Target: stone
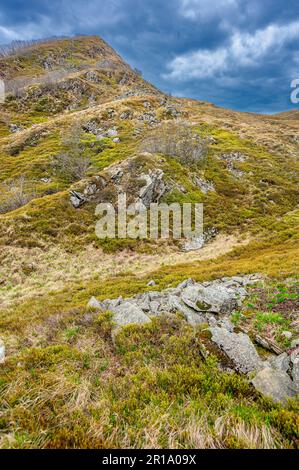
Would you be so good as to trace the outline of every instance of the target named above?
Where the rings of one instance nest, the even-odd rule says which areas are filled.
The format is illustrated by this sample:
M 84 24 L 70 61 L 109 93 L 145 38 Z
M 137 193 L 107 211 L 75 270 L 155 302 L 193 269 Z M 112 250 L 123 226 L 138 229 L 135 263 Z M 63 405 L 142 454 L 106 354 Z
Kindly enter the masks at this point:
M 288 331 L 283 331 L 281 334 L 287 339 L 291 339 L 292 337 L 292 332 Z
M 287 399 L 295 396 L 298 392 L 294 384 L 286 372 L 279 370 L 267 367 L 262 370 L 256 375 L 252 381 L 253 386 L 263 395 L 270 398 L 274 401 L 278 403 L 285 403 Z
M 113 309 L 113 320 L 117 325 L 122 327 L 133 324 L 141 324 L 148 323 L 152 320 L 137 306 L 127 301 L 125 301 L 118 306 Z
M 78 208 L 86 202 L 84 195 L 76 191 L 71 191 L 70 201 L 74 208 Z
M 275 356 L 269 360 L 269 362 L 272 368 L 285 372 L 286 372 L 289 370 L 290 366 L 290 358 L 286 352 L 285 352 L 277 356 Z
M 120 119 L 123 120 L 127 120 L 132 119 L 132 115 L 131 111 L 125 111 L 120 114 Z
M 205 287 L 199 284 L 185 288 L 182 293 L 182 299 L 185 304 L 197 311 L 203 312 L 224 313 L 230 313 L 238 306 L 237 297 L 233 289 L 229 289 L 224 287 L 220 284 L 213 283 L 212 285 Z
M 149 305 L 151 313 L 154 315 L 157 315 L 159 312 L 161 303 L 156 300 L 152 300 L 154 301 L 151 301 Z
M 139 179 L 145 181 L 145 185 L 141 188 L 139 194 L 139 198 L 146 208 L 150 207 L 150 203 L 159 202 L 161 198 L 167 190 L 167 188 L 163 180 L 164 172 L 160 170 L 154 170 L 147 174 L 142 174 Z
M 244 162 L 248 160 L 248 156 L 243 154 L 240 152 L 230 152 L 232 153 L 224 154 L 221 157 L 221 159 L 227 162 Z
M 193 180 L 195 185 L 205 194 L 206 194 L 211 191 L 215 191 L 215 189 L 214 184 L 210 181 L 208 181 L 198 177 L 199 176 L 194 176 Z
M 218 324 L 221 328 L 225 328 L 227 331 L 232 332 L 234 331 L 234 326 L 232 322 L 231 322 L 229 318 L 224 318 L 218 322 Z
M 204 235 L 202 235 L 197 237 L 196 237 L 186 240 L 183 245 L 183 250 L 186 252 L 195 251 L 200 249 L 204 247 L 205 241 Z
M 201 313 L 197 312 L 190 308 L 182 302 L 181 302 L 179 298 L 175 296 L 170 296 L 169 301 L 170 310 L 172 311 L 176 311 L 182 314 L 190 325 L 195 326 L 199 324 L 206 323 L 207 321 L 205 317 Z
M 107 130 L 107 136 L 110 137 L 117 137 L 117 130 L 114 126 L 114 128 L 111 128 Z
M 103 304 L 96 299 L 95 297 L 91 297 L 87 305 L 88 308 L 102 311 L 103 309 Z
M 23 129 L 22 127 L 16 124 L 11 123 L 9 127 L 10 127 L 10 131 L 13 133 L 16 133 L 22 131 Z
M 104 309 L 113 311 L 113 309 L 120 305 L 123 301 L 123 297 L 121 296 L 117 298 L 112 300 L 108 299 L 103 301 L 102 304 Z
M 149 281 L 150 282 L 146 285 L 149 287 L 155 286 L 156 284 L 154 280 L 153 280 Z
M 177 288 L 178 289 L 180 290 L 193 285 L 195 284 L 195 281 L 193 279 L 189 278 L 190 279 L 185 280 L 178 285 Z
M 291 371 L 291 375 L 294 383 L 297 388 L 299 389 L 299 350 L 296 350 L 291 354 L 290 359 L 292 367 Z
M 0 339 L 0 364 L 4 363 L 5 361 L 5 355 L 6 355 L 4 342 Z
M 262 362 L 250 338 L 245 333 L 233 333 L 224 328 L 216 327 L 212 327 L 210 330 L 212 334 L 212 340 L 233 362 L 237 371 L 246 374 L 257 370 L 262 366 Z
M 119 137 L 115 137 L 114 139 L 113 137 L 113 142 L 115 143 L 119 143 L 120 142 L 120 138 Z

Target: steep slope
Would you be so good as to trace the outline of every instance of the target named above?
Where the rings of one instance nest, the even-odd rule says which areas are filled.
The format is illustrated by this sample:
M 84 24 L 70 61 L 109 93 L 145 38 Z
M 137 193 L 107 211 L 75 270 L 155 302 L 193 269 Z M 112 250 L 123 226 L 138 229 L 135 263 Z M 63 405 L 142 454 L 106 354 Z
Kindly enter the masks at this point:
M 112 323 L 109 314 L 99 314 L 86 306 L 92 295 L 100 299 L 128 297 L 145 292 L 172 287 L 190 277 L 199 282 L 240 274 L 259 273 L 263 278 L 244 307 L 232 313 L 232 319 L 254 337 L 262 333 L 280 350 L 290 353 L 298 335 L 298 267 L 299 123 L 295 113 L 269 116 L 233 112 L 204 102 L 167 96 L 148 83 L 102 40 L 96 37 L 78 37 L 30 45 L 0 60 L 0 75 L 6 82 L 7 97 L 0 109 L 0 334 L 5 344 L 7 360 L 0 372 L 0 382 L 7 409 L 2 410 L 0 445 L 4 447 L 112 447 L 117 446 L 208 447 L 295 447 L 298 443 L 295 401 L 285 408 L 262 399 L 244 377 L 219 370 L 213 348 L 207 363 L 199 353 L 199 344 L 205 341 L 204 325 L 195 330 L 183 321 L 180 315 L 156 319 L 151 325 L 127 327 L 115 342 L 111 340 Z M 165 202 L 203 202 L 205 215 L 205 246 L 195 251 L 186 251 L 186 240 L 97 239 L 95 208 L 99 202 L 115 202 L 120 192 L 127 192 L 128 201 Z M 203 437 L 199 437 L 198 428 L 204 429 Z M 60 432 L 52 433 L 59 422 Z M 283 337 L 286 329 L 291 336 Z M 183 380 L 175 385 L 178 376 Z M 147 285 L 154 279 L 154 287 Z

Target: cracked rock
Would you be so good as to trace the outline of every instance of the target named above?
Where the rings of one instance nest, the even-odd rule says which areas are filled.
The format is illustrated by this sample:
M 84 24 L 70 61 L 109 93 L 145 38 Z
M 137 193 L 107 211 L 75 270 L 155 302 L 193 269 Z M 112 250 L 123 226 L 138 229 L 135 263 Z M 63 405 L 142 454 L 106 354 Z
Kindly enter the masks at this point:
M 247 374 L 258 369 L 262 366 L 262 362 L 250 338 L 245 333 L 233 333 L 224 328 L 212 327 L 210 330 L 212 334 L 212 341 L 232 360 L 235 365 L 236 370 L 242 373 Z

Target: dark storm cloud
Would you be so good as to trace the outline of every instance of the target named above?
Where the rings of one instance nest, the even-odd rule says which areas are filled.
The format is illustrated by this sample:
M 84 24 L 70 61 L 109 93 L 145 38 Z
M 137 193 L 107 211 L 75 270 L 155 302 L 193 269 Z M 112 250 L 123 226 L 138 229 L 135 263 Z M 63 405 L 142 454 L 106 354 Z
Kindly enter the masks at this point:
M 131 65 L 142 70 L 145 77 L 165 91 L 182 96 L 187 96 L 210 101 L 223 106 L 243 110 L 262 112 L 276 112 L 290 107 L 290 81 L 299 77 L 299 12 L 297 0 L 151 0 L 87 0 L 39 1 L 1 0 L 0 11 L 0 42 L 4 43 L 13 40 L 77 34 L 98 34 L 111 44 Z

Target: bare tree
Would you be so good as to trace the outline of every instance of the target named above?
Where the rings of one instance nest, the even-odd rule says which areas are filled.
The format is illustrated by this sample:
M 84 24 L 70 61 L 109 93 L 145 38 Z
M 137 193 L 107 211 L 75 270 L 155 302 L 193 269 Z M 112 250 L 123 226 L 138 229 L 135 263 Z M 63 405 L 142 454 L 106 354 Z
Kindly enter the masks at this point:
M 198 135 L 194 133 L 190 125 L 183 121 L 173 121 L 164 123 L 153 131 L 150 134 L 141 144 L 141 150 L 153 153 L 159 153 L 167 156 L 171 156 L 176 158 L 182 162 L 190 165 L 197 164 L 204 162 L 207 154 L 207 142 Z

